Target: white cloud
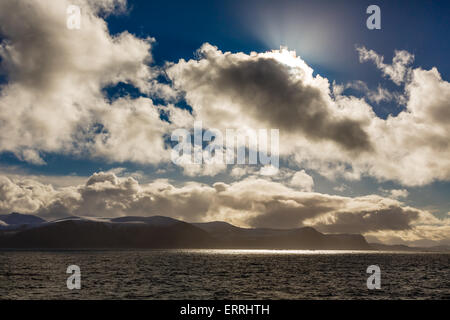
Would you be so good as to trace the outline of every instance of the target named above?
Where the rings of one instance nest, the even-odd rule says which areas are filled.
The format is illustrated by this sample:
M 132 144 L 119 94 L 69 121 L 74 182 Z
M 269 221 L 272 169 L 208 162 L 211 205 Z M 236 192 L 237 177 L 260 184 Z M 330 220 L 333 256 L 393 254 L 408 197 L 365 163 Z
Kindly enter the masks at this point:
M 365 82 L 358 80 L 356 81 L 352 81 L 344 85 L 338 85 L 335 83 L 333 83 L 333 92 L 337 95 L 342 95 L 345 89 L 351 88 L 362 92 L 369 101 L 378 104 L 382 102 L 395 102 L 401 105 L 406 105 L 406 99 L 405 95 L 398 92 L 392 92 L 384 88 L 379 85 L 376 90 L 369 89 L 369 88 Z
M 347 185 L 343 184 L 342 184 L 338 186 L 336 186 L 332 189 L 339 192 L 343 192 L 347 190 L 348 190 L 349 187 Z
M 259 174 L 263 176 L 271 176 L 276 175 L 279 171 L 279 169 L 278 168 L 271 165 L 267 165 L 260 168 L 262 169 L 259 170 Z
M 399 85 L 405 81 L 409 75 L 410 69 L 408 66 L 414 61 L 414 56 L 408 52 L 403 50 L 399 51 L 396 49 L 392 64 L 384 64 L 384 57 L 376 53 L 375 51 L 366 49 L 365 47 L 356 47 L 359 54 L 359 58 L 361 62 L 369 61 L 373 61 L 377 67 L 383 72 L 383 75 L 388 77 L 395 83 Z
M 56 193 L 52 186 L 42 184 L 34 180 L 28 179 L 13 181 L 5 176 L 0 176 L 0 213 L 22 212 L 27 213 L 34 212 L 45 206 L 56 194 Z
M 230 174 L 231 177 L 236 178 L 240 178 L 244 176 L 255 173 L 255 168 L 256 167 L 244 165 L 246 166 L 235 166 L 231 169 Z
M 299 188 L 300 191 L 309 191 L 309 192 L 313 191 L 314 187 L 314 182 L 312 177 L 307 174 L 304 170 L 303 170 L 296 172 L 291 179 L 290 184 L 292 186 Z
M 386 190 L 382 189 L 380 190 L 391 197 L 391 198 L 396 199 L 402 198 L 406 198 L 409 196 L 409 192 L 405 189 L 396 189 Z

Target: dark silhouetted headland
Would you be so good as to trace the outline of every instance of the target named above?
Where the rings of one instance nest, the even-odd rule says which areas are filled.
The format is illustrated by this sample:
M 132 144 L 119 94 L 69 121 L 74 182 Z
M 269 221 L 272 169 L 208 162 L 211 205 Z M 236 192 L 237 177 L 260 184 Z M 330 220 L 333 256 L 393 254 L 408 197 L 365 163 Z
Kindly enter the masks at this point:
M 0 248 L 20 249 L 31 248 L 66 249 L 75 248 L 158 248 L 162 249 L 175 248 L 190 248 L 201 249 L 205 248 L 240 249 L 294 249 L 317 250 L 398 250 L 402 251 L 419 250 L 424 248 L 412 248 L 405 246 L 391 246 L 379 244 L 369 244 L 361 234 L 324 234 L 310 227 L 287 229 L 253 228 L 241 228 L 222 221 L 199 223 L 189 223 L 163 216 L 142 217 L 98 218 L 70 217 L 48 222 L 36 216 L 13 213 L 8 215 L 0 215 Z

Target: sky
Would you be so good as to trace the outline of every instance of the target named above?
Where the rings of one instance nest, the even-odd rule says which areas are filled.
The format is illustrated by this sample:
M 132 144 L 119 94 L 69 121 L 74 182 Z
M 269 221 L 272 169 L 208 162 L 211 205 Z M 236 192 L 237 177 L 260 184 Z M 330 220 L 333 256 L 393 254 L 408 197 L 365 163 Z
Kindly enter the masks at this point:
M 369 241 L 413 245 L 450 244 L 450 78 L 448 13 L 450 4 L 443 1 L 245 1 L 178 1 L 72 0 L 53 1 L 3 0 L 0 8 L 0 213 L 17 212 L 35 214 L 49 220 L 75 215 L 113 217 L 127 215 L 164 215 L 188 221 L 222 220 L 244 227 L 290 228 L 312 226 L 324 233 L 362 233 Z M 277 129 L 279 133 L 279 167 L 268 164 L 174 163 L 172 155 L 175 145 L 170 136 L 177 130 L 193 133 L 194 124 L 200 120 L 204 130 L 240 130 Z M 368 5 L 380 6 L 381 29 L 369 30 L 366 25 Z M 74 13 L 66 11 L 71 4 L 80 8 L 79 28 L 68 28 Z

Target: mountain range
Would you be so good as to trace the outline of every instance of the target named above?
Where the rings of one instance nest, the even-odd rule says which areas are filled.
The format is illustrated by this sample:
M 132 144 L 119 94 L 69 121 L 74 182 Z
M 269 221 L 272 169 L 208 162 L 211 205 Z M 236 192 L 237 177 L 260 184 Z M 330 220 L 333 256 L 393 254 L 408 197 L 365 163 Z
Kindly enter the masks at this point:
M 358 234 L 324 234 L 310 227 L 287 229 L 253 228 L 241 228 L 222 221 L 199 223 L 189 223 L 164 216 L 104 218 L 72 217 L 51 221 L 47 221 L 37 216 L 17 213 L 0 215 L 0 248 L 20 249 L 31 248 L 46 248 L 50 249 L 77 248 L 188 248 L 201 249 L 205 248 L 242 249 L 294 249 L 317 250 L 387 250 L 416 251 L 425 248 L 413 248 L 405 246 L 392 246 L 377 244 L 369 244 L 363 236 Z M 440 247 L 438 251 L 447 251 L 447 247 Z

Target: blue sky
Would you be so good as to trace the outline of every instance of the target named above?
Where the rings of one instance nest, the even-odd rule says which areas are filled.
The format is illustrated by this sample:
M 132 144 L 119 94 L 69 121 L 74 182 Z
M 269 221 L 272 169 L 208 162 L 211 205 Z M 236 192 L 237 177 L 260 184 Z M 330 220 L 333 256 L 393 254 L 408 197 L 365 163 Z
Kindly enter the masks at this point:
M 99 16 L 106 21 L 109 34 L 118 36 L 126 30 L 137 39 L 154 38 L 155 42 L 151 43 L 152 67 L 163 71 L 167 63 L 178 64 L 180 59 L 189 60 L 198 58 L 196 51 L 205 43 L 210 43 L 223 52 L 249 54 L 253 51 L 261 53 L 285 46 L 292 50 L 314 70 L 314 75 L 319 75 L 338 85 L 345 85 L 358 81 L 365 84 L 368 91 L 381 87 L 391 93 L 403 94 L 408 82 L 396 84 L 379 70 L 373 61 L 360 62 L 357 47 L 364 47 L 384 57 L 384 63 L 391 64 L 395 50 L 404 50 L 415 56 L 410 70 L 418 68 L 426 70 L 436 67 L 444 81 L 449 81 L 450 77 L 448 12 L 450 12 L 450 3 L 443 1 L 360 1 L 353 0 L 331 1 L 258 0 L 236 1 L 157 1 L 129 0 L 126 12 Z M 177 183 L 189 181 L 203 182 L 211 185 L 219 181 L 231 184 L 234 180 L 227 171 L 214 175 L 186 176 L 180 168 L 129 159 L 108 158 L 65 151 L 57 148 L 38 149 L 39 154 L 45 164 L 27 161 L 12 150 L 4 147 L 0 153 L 0 167 L 6 172 L 20 172 L 35 176 L 76 176 L 87 177 L 97 172 L 123 168 L 123 173 L 141 172 L 141 182 L 148 182 L 158 178 L 169 179 Z M 429 210 L 442 219 L 450 212 L 450 183 L 448 178 L 431 178 L 434 182 L 406 184 L 398 179 L 387 179 L 374 171 L 362 173 L 358 179 L 348 179 L 341 177 L 330 179 L 310 167 L 293 166 L 289 159 L 282 159 L 281 166 L 293 170 L 303 170 L 314 179 L 314 192 L 353 197 L 375 194 L 386 197 L 390 190 L 407 190 L 409 195 L 401 200 L 407 206 Z M 199 106 L 190 106 L 188 99 L 180 99 L 174 102 L 147 92 L 137 86 L 121 83 L 101 88 L 106 100 L 111 102 L 127 96 L 133 98 L 144 97 L 153 99 L 154 104 L 167 105 L 174 103 L 179 108 L 195 109 Z M 385 120 L 406 110 L 406 104 L 400 104 L 395 100 L 369 103 L 378 118 Z M 375 3 L 381 8 L 381 30 L 370 30 L 366 28 L 366 7 Z M 351 86 L 343 91 L 345 95 L 366 99 L 368 93 Z M 2 72 L 2 83 L 7 86 L 15 74 L 4 68 Z M 172 87 L 172 82 L 161 74 L 156 81 Z M 6 40 L 10 37 L 6 30 L 0 39 Z
M 371 74 L 370 66 L 359 65 L 354 45 L 365 45 L 389 58 L 395 49 L 403 49 L 415 54 L 417 64 L 425 68 L 437 65 L 444 78 L 448 78 L 450 68 L 446 53 L 450 49 L 448 41 L 442 41 L 448 36 L 447 15 L 450 5 L 444 1 L 378 1 L 382 14 L 382 30 L 368 30 L 365 25 L 368 16 L 364 11 L 374 1 L 288 1 L 284 0 L 278 1 L 200 1 L 190 2 L 169 0 L 164 2 L 154 1 L 130 1 L 131 10 L 128 15 L 115 16 L 108 18 L 109 28 L 113 34 L 127 30 L 139 36 L 151 36 L 156 38 L 157 46 L 153 53 L 157 63 L 168 61 L 176 61 L 181 58 L 189 58 L 205 42 L 210 42 L 225 51 L 241 51 L 245 52 L 275 49 L 280 45 L 285 45 L 297 51 L 317 72 L 337 81 L 345 81 L 359 79 L 366 81 L 379 81 L 379 77 Z M 302 44 L 301 39 L 305 39 L 306 45 Z

